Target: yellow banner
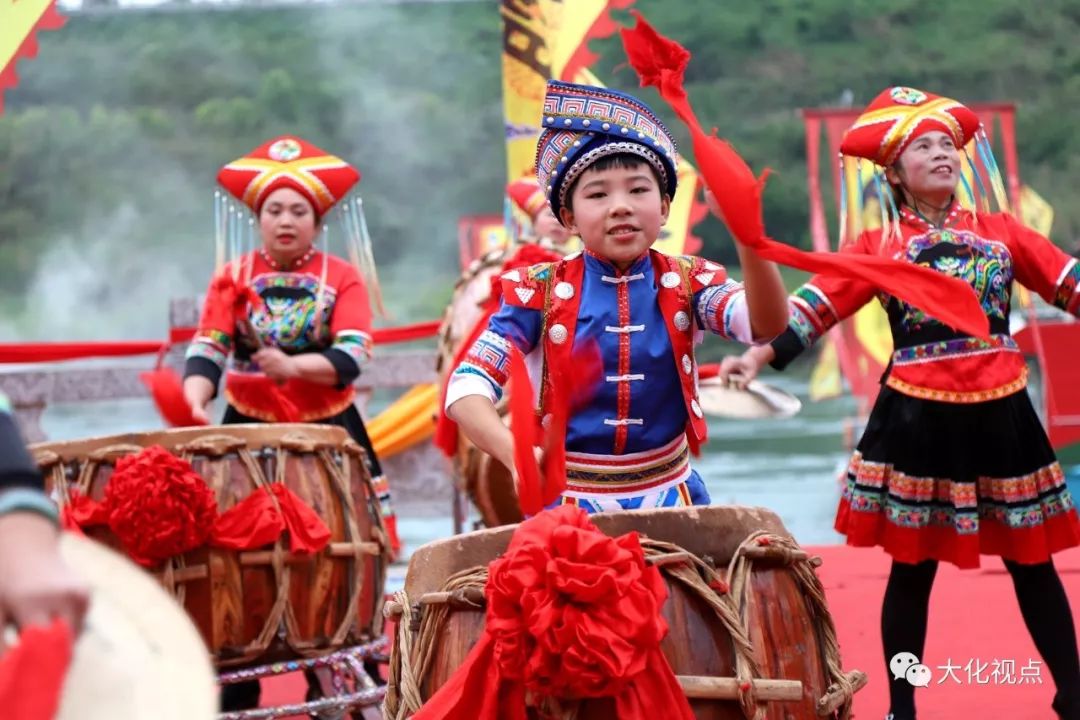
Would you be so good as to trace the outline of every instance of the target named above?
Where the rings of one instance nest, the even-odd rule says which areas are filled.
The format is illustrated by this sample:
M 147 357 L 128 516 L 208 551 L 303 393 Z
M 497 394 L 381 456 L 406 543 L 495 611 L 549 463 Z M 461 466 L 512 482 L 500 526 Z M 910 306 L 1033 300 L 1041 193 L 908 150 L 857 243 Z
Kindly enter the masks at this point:
M 1022 219 L 1023 223 L 1046 237 L 1050 236 L 1054 218 L 1054 208 L 1032 188 L 1026 185 L 1021 188 L 1020 200 Z
M 530 173 L 534 165 L 537 138 L 547 80 L 563 77 L 568 64 L 578 52 L 588 52 L 583 46 L 597 24 L 605 20 L 612 0 L 574 0 L 572 11 L 560 0 L 501 0 L 504 41 L 502 57 L 504 112 L 507 151 L 507 176 L 508 182 Z
M 20 54 L 26 57 L 32 57 L 36 47 L 32 46 L 24 47 L 24 43 L 39 29 L 58 29 L 63 23 L 64 18 L 58 14 L 53 6 L 54 0 L 0 0 L 0 113 L 3 107 L 3 90 L 15 84 L 15 64 L 20 58 Z
M 585 66 L 575 72 L 574 67 L 590 57 L 586 44 L 589 39 L 608 34 L 614 30 L 608 14 L 612 7 L 627 7 L 633 0 L 574 0 L 573 4 L 559 0 L 502 0 L 501 9 L 504 30 L 503 69 L 503 86 L 508 182 L 533 173 L 540 118 L 547 81 L 551 78 L 560 78 L 573 82 L 598 86 L 605 85 Z M 696 168 L 681 158 L 678 168 L 679 189 L 673 202 L 667 223 L 654 247 L 668 254 L 686 253 L 692 224 L 703 214 L 697 201 L 698 181 Z

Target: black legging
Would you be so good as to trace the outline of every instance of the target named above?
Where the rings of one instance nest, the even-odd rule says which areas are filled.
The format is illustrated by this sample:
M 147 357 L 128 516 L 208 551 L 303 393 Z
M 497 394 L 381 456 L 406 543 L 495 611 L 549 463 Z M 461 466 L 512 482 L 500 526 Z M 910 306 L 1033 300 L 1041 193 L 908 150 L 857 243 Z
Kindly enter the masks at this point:
M 1028 566 L 1004 559 L 1005 565 L 1011 575 L 1021 612 L 1028 630 L 1058 689 L 1052 706 L 1063 720 L 1080 720 L 1080 657 L 1077 649 L 1075 629 L 1067 595 L 1052 561 Z M 926 637 L 929 600 L 938 562 L 930 560 L 914 565 L 894 561 L 886 589 L 882 608 L 881 627 L 885 660 L 890 686 L 890 708 L 896 720 L 911 720 L 915 719 L 914 688 L 905 678 L 894 679 L 888 661 L 898 652 L 911 652 L 922 660 Z

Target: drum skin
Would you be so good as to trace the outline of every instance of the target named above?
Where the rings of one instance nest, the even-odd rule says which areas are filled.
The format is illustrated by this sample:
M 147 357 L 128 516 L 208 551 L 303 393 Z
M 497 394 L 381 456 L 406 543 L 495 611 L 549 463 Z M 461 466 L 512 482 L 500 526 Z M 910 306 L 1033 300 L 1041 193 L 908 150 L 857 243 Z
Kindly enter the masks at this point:
M 215 494 L 219 513 L 227 511 L 259 488 L 282 482 L 318 514 L 331 531 L 330 544 L 314 556 L 289 553 L 287 532 L 272 545 L 241 551 L 204 547 L 167 560 L 159 567 L 149 568 L 174 595 L 197 626 L 219 668 L 267 663 L 317 655 L 373 639 L 381 634 L 385 574 L 388 561 L 386 536 L 362 450 L 342 428 L 317 425 L 261 424 L 179 429 L 37 445 L 30 447 L 46 478 L 47 490 L 64 505 L 75 491 L 101 502 L 117 459 L 155 444 L 190 462 Z M 122 545 L 106 524 L 85 528 L 87 535 L 123 553 Z

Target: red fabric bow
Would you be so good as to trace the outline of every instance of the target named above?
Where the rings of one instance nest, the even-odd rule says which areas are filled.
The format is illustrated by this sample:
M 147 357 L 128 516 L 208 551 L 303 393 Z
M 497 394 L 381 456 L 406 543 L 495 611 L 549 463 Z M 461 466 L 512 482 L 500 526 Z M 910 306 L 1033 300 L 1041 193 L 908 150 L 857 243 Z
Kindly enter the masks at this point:
M 544 708 L 545 701 L 614 698 L 615 716 L 627 720 L 692 720 L 694 714 L 659 646 L 668 629 L 660 613 L 668 592 L 658 569 L 647 565 L 636 532 L 612 539 L 598 530 L 582 509 L 565 504 L 526 521 L 517 528 L 505 554 L 490 564 L 486 589 L 487 607 L 484 633 L 461 667 L 412 718 L 416 720 L 526 720 L 526 706 Z
M 73 654 L 73 633 L 64 621 L 57 619 L 49 627 L 26 627 L 20 632 L 18 644 L 0 656 L 0 706 L 4 717 L 21 720 L 53 720 L 59 709 L 63 685 Z
M 211 540 L 212 546 L 242 550 L 273 543 L 285 529 L 289 532 L 290 550 L 295 553 L 317 553 L 330 542 L 331 532 L 322 519 L 298 496 L 286 486 L 278 483 L 270 486 L 268 491 L 258 490 L 218 517 L 214 522 Z
M 622 29 L 621 33 L 628 60 L 640 77 L 642 86 L 654 85 L 690 131 L 695 157 L 706 185 L 713 193 L 720 206 L 725 223 L 738 241 L 765 259 L 810 272 L 834 275 L 868 282 L 962 332 L 985 338 L 989 333 L 989 323 L 971 287 L 966 282 L 927 268 L 881 256 L 807 252 L 777 242 L 765 234 L 761 199 L 766 173 L 759 181 L 744 161 L 727 142 L 703 132 L 683 87 L 683 75 L 691 56 L 689 52 L 676 42 L 659 34 L 637 11 L 632 11 L 639 23 L 632 29 Z

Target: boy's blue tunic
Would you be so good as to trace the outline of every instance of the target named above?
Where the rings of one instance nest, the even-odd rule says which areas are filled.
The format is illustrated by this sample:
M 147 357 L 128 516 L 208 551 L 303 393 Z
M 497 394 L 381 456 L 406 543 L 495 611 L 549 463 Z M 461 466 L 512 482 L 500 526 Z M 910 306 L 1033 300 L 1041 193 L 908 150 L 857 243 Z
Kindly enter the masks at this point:
M 539 281 L 549 294 L 579 297 L 574 343 L 580 345 L 589 338 L 597 343 L 604 366 L 600 382 L 589 402 L 571 415 L 566 434 L 568 489 L 560 502 L 573 502 L 591 511 L 708 504 L 709 496 L 700 477 L 690 466 L 686 430 L 688 416 L 680 375 L 689 367 L 697 373 L 692 353 L 680 359 L 673 350 L 671 331 L 657 300 L 661 282 L 670 279 L 658 275 L 648 252 L 623 272 L 602 258 L 589 252 L 565 258 L 564 263 L 585 263 L 579 289 L 568 283 L 550 283 L 552 267 L 546 264 L 504 275 L 504 301 L 451 379 L 447 391 L 446 406 L 467 395 L 478 394 L 497 402 L 507 381 L 510 345 L 521 351 L 537 386 L 543 362 L 544 303 L 536 303 L 529 280 Z M 743 286 L 727 278 L 722 267 L 697 258 L 683 258 L 686 265 L 704 269 L 710 283 L 693 294 L 688 321 L 697 340 L 706 331 L 746 343 L 752 342 Z

